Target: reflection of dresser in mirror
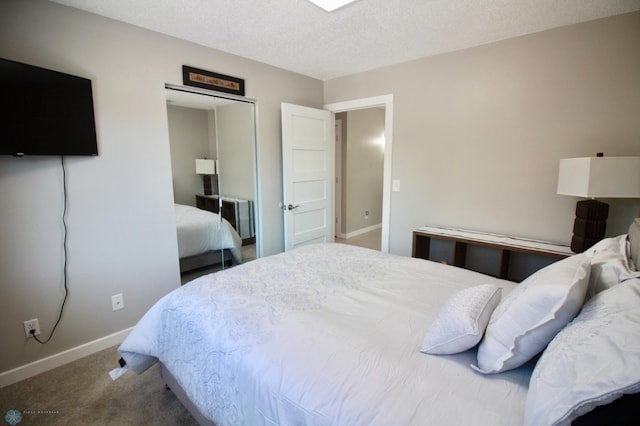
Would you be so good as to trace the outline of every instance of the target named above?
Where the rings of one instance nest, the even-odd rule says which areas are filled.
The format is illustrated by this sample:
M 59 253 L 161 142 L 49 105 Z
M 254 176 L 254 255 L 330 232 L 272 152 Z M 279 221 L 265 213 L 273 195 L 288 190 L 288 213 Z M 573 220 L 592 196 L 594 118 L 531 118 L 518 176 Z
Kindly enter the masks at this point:
M 252 200 L 241 199 L 222 196 L 222 217 L 231 224 L 242 239 L 243 246 L 255 243 L 255 233 L 253 211 L 253 204 Z M 218 195 L 208 195 L 196 194 L 196 207 L 205 210 L 215 213 L 219 213 L 219 199 Z

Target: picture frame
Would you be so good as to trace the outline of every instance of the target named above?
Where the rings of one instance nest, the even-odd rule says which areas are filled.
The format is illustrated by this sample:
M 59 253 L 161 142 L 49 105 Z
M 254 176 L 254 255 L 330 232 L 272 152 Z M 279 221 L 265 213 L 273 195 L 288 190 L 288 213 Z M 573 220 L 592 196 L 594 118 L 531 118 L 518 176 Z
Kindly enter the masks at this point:
M 243 79 L 196 68 L 185 65 L 183 65 L 183 84 L 185 85 L 207 89 L 236 95 L 241 96 L 245 96 L 245 83 Z

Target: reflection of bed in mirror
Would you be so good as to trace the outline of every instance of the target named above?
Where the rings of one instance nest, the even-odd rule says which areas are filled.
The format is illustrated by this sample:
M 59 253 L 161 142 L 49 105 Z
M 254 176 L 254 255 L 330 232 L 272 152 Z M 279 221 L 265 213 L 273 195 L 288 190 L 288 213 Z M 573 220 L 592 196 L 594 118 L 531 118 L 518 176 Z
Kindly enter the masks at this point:
M 229 221 L 212 212 L 190 206 L 175 204 L 176 225 L 181 273 L 206 266 L 223 263 L 228 264 L 242 262 L 241 248 L 242 240 Z

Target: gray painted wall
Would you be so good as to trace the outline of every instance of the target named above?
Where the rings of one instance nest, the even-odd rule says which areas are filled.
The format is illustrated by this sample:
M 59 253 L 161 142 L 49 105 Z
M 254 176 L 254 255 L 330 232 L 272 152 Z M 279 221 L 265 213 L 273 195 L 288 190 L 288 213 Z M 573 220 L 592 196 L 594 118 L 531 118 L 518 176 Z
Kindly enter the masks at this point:
M 237 103 L 233 104 L 226 104 L 222 106 L 216 107 L 218 135 L 220 192 L 225 196 L 254 200 L 254 134 L 253 105 L 248 103 Z
M 394 94 L 392 178 L 401 181 L 401 191 L 391 193 L 390 252 L 410 255 L 412 230 L 426 224 L 451 226 L 565 242 L 571 238 L 576 203 L 579 198 L 556 195 L 559 158 L 594 156 L 598 151 L 610 156 L 640 156 L 640 48 L 640 12 L 555 29 L 448 54 L 423 59 L 324 82 L 325 104 L 387 94 Z M 633 217 L 640 215 L 640 200 L 605 200 L 610 203 L 608 235 L 625 233 Z
M 383 176 L 384 142 L 384 110 L 379 108 L 370 108 L 361 110 L 349 111 L 346 115 L 346 138 L 343 142 L 346 146 L 344 162 L 345 162 L 345 174 L 342 179 L 346 190 L 344 199 L 346 216 L 346 234 L 381 224 L 382 220 L 382 198 Z M 365 219 L 365 212 L 369 212 L 369 216 Z
M 167 107 L 171 160 L 173 189 L 175 203 L 195 206 L 195 194 L 203 193 L 203 182 L 202 176 L 195 174 L 195 160 L 204 158 L 215 159 L 217 154 L 210 149 L 209 132 L 209 111 L 169 105 Z

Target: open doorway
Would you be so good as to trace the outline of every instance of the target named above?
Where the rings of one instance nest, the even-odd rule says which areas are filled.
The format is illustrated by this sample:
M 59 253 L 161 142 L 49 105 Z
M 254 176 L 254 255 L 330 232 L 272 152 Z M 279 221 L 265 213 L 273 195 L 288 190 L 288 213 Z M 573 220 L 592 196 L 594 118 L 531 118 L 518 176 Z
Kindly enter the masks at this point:
M 338 120 L 338 113 L 361 110 L 372 109 L 376 109 L 383 112 L 384 116 L 384 136 L 382 184 L 382 205 L 380 235 L 380 250 L 383 252 L 389 252 L 389 233 L 391 178 L 392 139 L 393 129 L 393 94 L 342 102 L 324 105 L 324 109 L 333 112 Z M 341 199 L 344 200 L 344 193 Z
M 381 250 L 382 209 L 385 139 L 385 108 L 375 107 L 342 112 L 335 114 L 335 139 L 336 143 L 335 152 L 336 161 L 335 168 L 335 214 L 336 218 L 335 229 L 336 242 Z

